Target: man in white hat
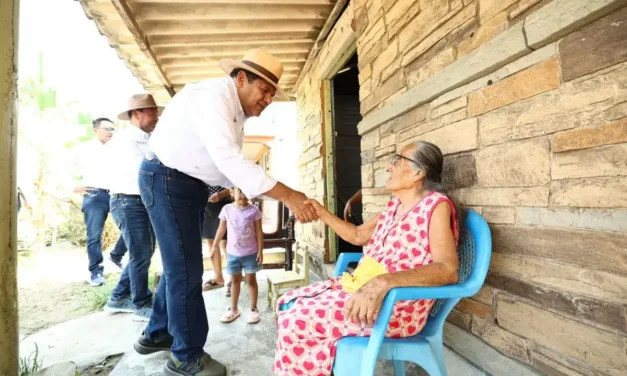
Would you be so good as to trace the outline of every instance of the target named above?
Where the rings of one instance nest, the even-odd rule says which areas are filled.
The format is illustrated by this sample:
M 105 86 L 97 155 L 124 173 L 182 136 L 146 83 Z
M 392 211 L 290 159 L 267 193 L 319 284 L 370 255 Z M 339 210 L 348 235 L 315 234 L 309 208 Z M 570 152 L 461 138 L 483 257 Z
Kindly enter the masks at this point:
M 202 293 L 202 244 L 201 233 L 204 207 L 208 199 L 208 185 L 240 188 L 250 199 L 263 195 L 284 202 L 300 221 L 307 222 L 316 219 L 314 210 L 304 204 L 305 195 L 289 188 L 266 174 L 261 167 L 246 159 L 241 152 L 244 134 L 244 123 L 247 118 L 257 116 L 272 102 L 274 96 L 286 98 L 278 83 L 283 71 L 282 64 L 273 56 L 263 50 L 249 50 L 241 61 L 227 59 L 221 60 L 221 66 L 230 77 L 204 80 L 184 87 L 167 106 L 149 143 L 154 155 L 142 163 L 139 180 L 141 195 L 150 216 L 160 248 L 164 270 L 155 297 L 152 317 L 144 333 L 135 345 L 135 350 L 142 354 L 171 349 L 172 354 L 166 365 L 166 374 L 192 376 L 221 376 L 226 374 L 226 368 L 203 350 L 208 335 L 208 326 Z
M 108 162 L 108 184 L 110 191 L 110 205 L 112 216 L 119 228 L 125 243 L 129 250 L 129 263 L 124 269 L 119 281 L 104 308 L 105 311 L 116 313 L 122 312 L 133 313 L 133 321 L 148 321 L 152 312 L 152 294 L 148 285 L 149 268 L 155 248 L 155 238 L 147 211 L 141 199 L 138 178 L 139 169 L 145 155 L 149 152 L 148 141 L 157 123 L 160 110 L 151 94 L 137 94 L 130 97 L 126 110 L 118 115 L 119 120 L 130 120 L 131 126 L 120 131 L 107 145 Z

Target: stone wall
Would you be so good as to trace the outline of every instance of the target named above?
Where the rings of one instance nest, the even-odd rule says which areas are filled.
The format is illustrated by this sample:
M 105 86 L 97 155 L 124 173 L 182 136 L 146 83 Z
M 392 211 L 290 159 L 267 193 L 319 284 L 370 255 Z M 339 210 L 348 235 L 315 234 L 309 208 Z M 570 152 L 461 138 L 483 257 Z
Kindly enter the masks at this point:
M 425 140 L 436 143 L 445 154 L 445 183 L 455 197 L 484 216 L 492 228 L 494 251 L 488 282 L 476 297 L 463 300 L 451 314 L 445 335 L 446 345 L 492 375 L 627 375 L 627 23 L 627 0 L 353 0 L 360 74 L 362 174 L 364 219 L 380 212 L 387 201 L 385 168 L 391 154 L 410 141 Z M 311 146 L 302 153 L 304 188 L 317 197 L 324 196 L 323 162 L 310 159 L 324 148 L 320 128 L 322 118 L 319 80 L 314 66 L 298 89 L 302 141 Z M 316 225 L 303 229 L 305 242 L 316 245 L 324 244 L 325 229 Z

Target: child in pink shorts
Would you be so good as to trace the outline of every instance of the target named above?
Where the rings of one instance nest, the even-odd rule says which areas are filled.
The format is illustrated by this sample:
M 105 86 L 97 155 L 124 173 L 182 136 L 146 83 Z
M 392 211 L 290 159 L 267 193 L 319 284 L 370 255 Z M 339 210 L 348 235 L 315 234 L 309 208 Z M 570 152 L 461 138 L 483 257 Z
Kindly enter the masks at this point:
M 220 222 L 211 251 L 211 258 L 215 252 L 220 252 L 219 243 L 228 227 L 227 252 L 227 264 L 226 268 L 227 274 L 231 275 L 232 286 L 231 297 L 231 308 L 221 316 L 220 320 L 224 323 L 232 322 L 241 316 L 238 305 L 242 279 L 242 271 L 244 271 L 246 282 L 248 286 L 251 302 L 251 310 L 248 315 L 247 321 L 250 325 L 260 322 L 260 315 L 257 308 L 258 292 L 258 286 L 256 278 L 256 273 L 261 270 L 261 266 L 263 262 L 263 247 L 262 216 L 258 208 L 250 204 L 247 197 L 237 187 L 233 191 L 234 202 L 223 207 L 219 216 Z

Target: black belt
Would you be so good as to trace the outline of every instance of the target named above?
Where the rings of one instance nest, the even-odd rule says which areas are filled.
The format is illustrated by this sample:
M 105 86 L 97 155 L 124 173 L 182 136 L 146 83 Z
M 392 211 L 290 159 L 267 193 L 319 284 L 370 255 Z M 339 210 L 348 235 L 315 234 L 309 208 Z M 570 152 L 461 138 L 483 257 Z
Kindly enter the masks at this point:
M 119 193 L 121 194 L 111 194 L 111 197 L 114 198 L 134 198 L 141 199 L 141 197 L 140 195 L 130 194 L 125 194 Z

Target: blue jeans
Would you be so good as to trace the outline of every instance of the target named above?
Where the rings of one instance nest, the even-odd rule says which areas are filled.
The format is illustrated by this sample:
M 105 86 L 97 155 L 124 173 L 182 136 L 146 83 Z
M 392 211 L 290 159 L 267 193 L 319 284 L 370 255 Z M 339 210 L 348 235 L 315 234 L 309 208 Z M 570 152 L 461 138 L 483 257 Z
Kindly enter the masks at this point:
M 208 188 L 203 182 L 165 166 L 155 158 L 151 161 L 143 160 L 139 174 L 139 184 L 141 196 L 150 217 L 159 246 L 163 265 L 163 272 L 154 299 L 153 312 L 145 333 L 151 339 L 158 340 L 169 334 L 173 336 L 174 340 L 171 350 L 176 358 L 184 362 L 192 361 L 202 355 L 208 332 L 208 323 L 202 293 L 202 279 L 203 269 L 201 232 L 205 206 L 208 199 Z
M 139 196 L 121 195 L 115 194 L 111 196 L 110 205 L 112 215 L 121 232 L 123 239 L 129 250 L 129 263 L 124 269 L 119 281 L 111 296 L 112 300 L 120 300 L 132 296 L 133 303 L 137 309 L 152 304 L 152 293 L 148 286 L 149 269 L 155 248 L 155 238 L 148 214 Z
M 108 191 L 101 189 L 94 189 L 87 192 L 83 198 L 82 208 L 87 234 L 87 250 L 89 262 L 88 267 L 92 277 L 103 273 L 103 265 L 102 246 L 101 239 L 106 219 L 109 212 L 109 203 L 110 197 Z M 127 249 L 124 243 L 123 237 L 120 237 L 110 255 L 117 259 L 121 259 L 127 251 Z

